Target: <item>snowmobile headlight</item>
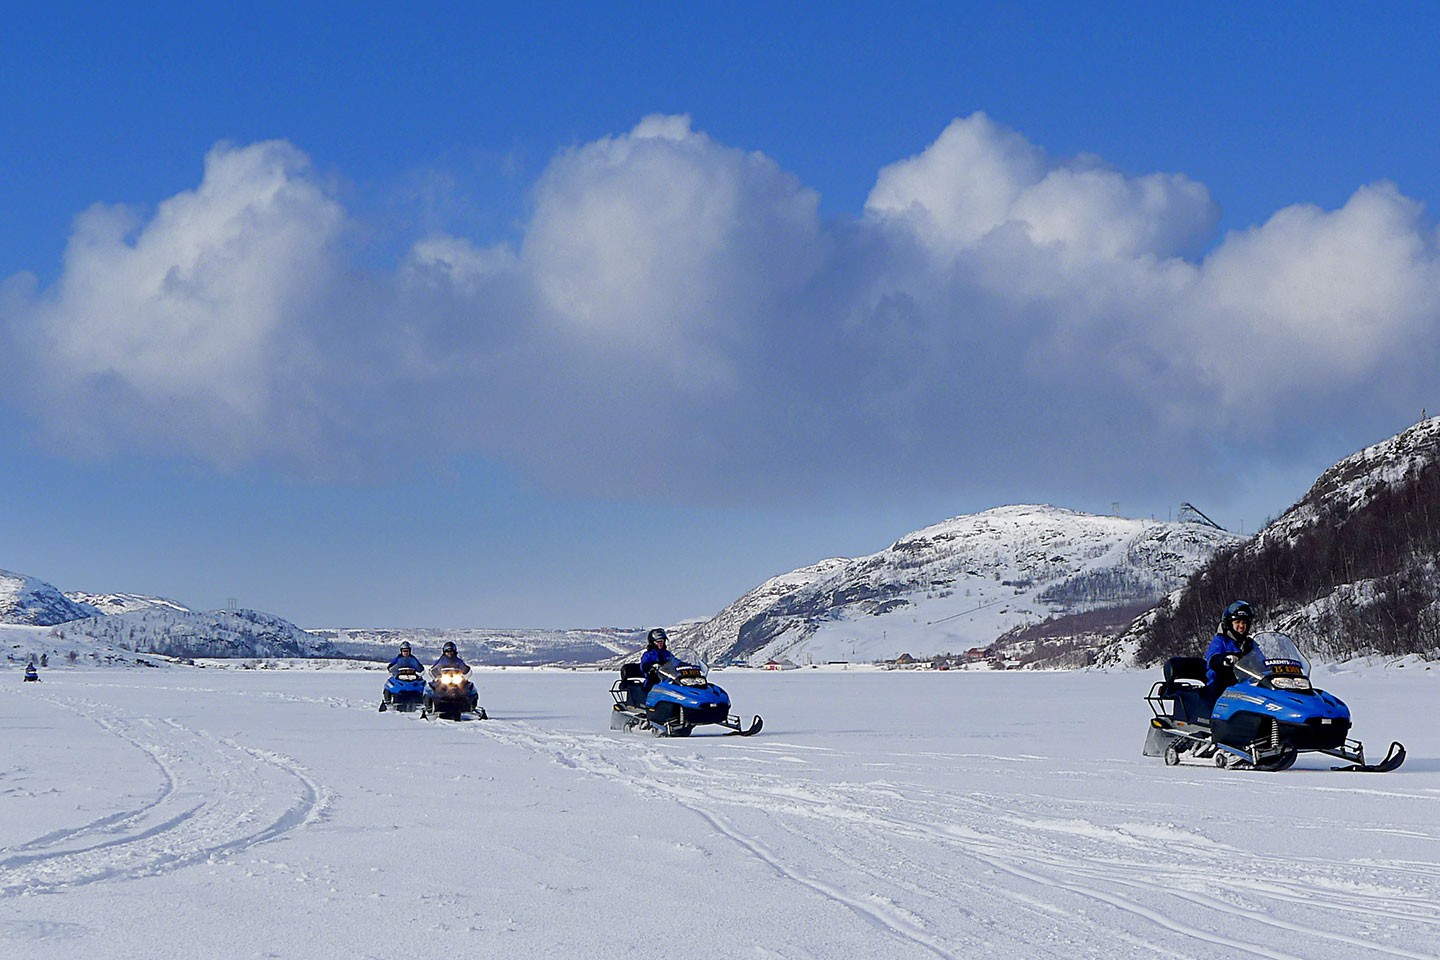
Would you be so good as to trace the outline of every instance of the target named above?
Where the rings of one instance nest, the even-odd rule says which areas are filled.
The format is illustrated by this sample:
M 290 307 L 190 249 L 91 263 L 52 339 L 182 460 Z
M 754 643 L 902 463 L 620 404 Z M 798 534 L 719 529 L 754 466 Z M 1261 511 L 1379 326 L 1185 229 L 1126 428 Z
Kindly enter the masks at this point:
M 1306 692 L 1311 690 L 1312 686 L 1308 678 L 1292 676 L 1274 676 L 1272 680 L 1273 689 Z

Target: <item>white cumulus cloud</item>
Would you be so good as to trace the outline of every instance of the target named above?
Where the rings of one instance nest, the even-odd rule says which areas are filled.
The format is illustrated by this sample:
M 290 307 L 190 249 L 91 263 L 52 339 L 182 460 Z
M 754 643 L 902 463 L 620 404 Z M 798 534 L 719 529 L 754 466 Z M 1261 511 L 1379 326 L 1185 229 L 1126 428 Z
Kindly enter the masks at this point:
M 765 154 L 716 142 L 681 116 L 645 117 L 633 130 L 561 151 L 533 187 L 530 218 L 507 243 L 440 234 L 418 238 L 393 270 L 357 269 L 346 250 L 347 212 L 290 144 L 215 147 L 199 187 L 161 202 L 151 214 L 100 206 L 79 216 L 59 279 L 48 287 L 14 276 L 0 299 L 0 338 L 10 393 L 62 446 L 101 451 L 140 445 L 228 466 L 268 460 L 323 474 L 370 470 L 406 457 L 490 456 L 571 493 L 750 501 L 792 490 L 972 488 L 1026 495 L 1113 494 L 1221 481 L 1213 454 L 1238 434 L 1294 447 L 1306 432 L 1374 439 L 1373 429 L 1427 403 L 1440 336 L 1440 267 L 1434 227 L 1422 205 L 1387 183 L 1361 186 L 1340 210 L 1291 206 L 1251 229 L 1216 237 L 1217 206 L 1206 187 L 1179 173 L 1125 174 L 1092 157 L 1057 158 L 981 113 L 952 122 L 929 147 L 880 170 L 863 212 L 853 218 L 822 219 L 816 194 Z
M 267 443 L 266 434 L 283 427 L 287 412 L 276 407 L 292 356 L 285 355 L 336 269 L 333 248 L 344 212 L 309 176 L 306 159 L 287 143 L 271 142 L 240 148 L 219 145 L 206 158 L 202 186 L 163 201 L 148 220 L 128 208 L 96 206 L 78 216 L 65 256 L 64 272 L 55 286 L 16 308 L 11 331 L 28 359 L 26 380 L 54 431 L 102 451 L 136 442 L 185 448 L 226 465 L 244 462 Z

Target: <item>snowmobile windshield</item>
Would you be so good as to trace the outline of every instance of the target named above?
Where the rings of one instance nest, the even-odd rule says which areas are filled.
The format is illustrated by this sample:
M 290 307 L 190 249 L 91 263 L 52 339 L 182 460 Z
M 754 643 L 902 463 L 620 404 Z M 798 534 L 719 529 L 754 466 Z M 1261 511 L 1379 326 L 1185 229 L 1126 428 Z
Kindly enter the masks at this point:
M 1291 638 L 1281 633 L 1264 632 L 1254 636 L 1254 648 L 1234 665 L 1236 672 L 1257 680 L 1272 676 L 1277 687 L 1287 685 L 1292 678 L 1305 679 L 1311 670 L 1308 661 Z M 1308 689 L 1308 683 L 1303 686 Z
M 676 652 L 673 659 L 658 665 L 656 669 L 664 679 L 683 685 L 692 686 L 704 685 L 706 681 L 707 665 L 691 651 Z

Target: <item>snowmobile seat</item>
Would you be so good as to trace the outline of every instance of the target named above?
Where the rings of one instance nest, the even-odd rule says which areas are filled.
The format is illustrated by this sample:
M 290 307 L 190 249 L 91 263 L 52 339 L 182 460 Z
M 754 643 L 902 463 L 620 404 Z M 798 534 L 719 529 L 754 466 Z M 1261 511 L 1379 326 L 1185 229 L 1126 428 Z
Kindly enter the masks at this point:
M 1206 665 L 1204 659 L 1197 657 L 1173 657 L 1166 661 L 1164 667 L 1165 682 L 1161 690 L 1161 696 L 1175 701 L 1175 719 L 1193 722 L 1208 720 L 1213 710 L 1214 703 L 1206 690 Z
M 622 687 L 626 692 L 626 699 L 629 704 L 635 706 L 643 706 L 647 688 L 644 674 L 638 662 L 631 662 L 620 665 L 620 682 Z
M 1203 658 L 1197 657 L 1172 657 L 1164 663 L 1164 674 L 1167 687 L 1172 688 L 1177 685 L 1177 681 L 1189 681 L 1193 684 L 1203 686 L 1207 684 L 1206 671 L 1206 664 Z

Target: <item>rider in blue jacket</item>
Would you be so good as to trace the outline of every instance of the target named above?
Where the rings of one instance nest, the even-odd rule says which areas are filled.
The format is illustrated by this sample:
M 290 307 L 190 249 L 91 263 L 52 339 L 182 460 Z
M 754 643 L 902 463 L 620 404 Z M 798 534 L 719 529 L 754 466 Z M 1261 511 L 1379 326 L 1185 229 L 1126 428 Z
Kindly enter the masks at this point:
M 392 676 L 397 674 L 399 670 L 407 668 L 414 670 L 418 674 L 423 672 L 423 666 L 420 660 L 412 655 L 409 642 L 403 642 L 400 647 L 398 655 L 391 660 L 388 665 L 389 672 Z
M 1228 606 L 1222 616 L 1219 632 L 1213 637 L 1203 656 L 1206 662 L 1207 692 L 1212 698 L 1216 698 L 1228 687 L 1238 682 L 1233 669 L 1233 664 L 1254 649 L 1254 642 L 1250 636 L 1250 629 L 1253 618 L 1253 611 L 1249 603 L 1239 599 Z
M 431 676 L 438 678 L 443 669 L 455 669 L 466 675 L 470 673 L 471 668 L 459 657 L 455 643 L 446 641 L 442 649 L 442 654 L 431 667 Z
M 653 668 L 675 660 L 674 655 L 667 650 L 668 637 L 664 628 L 655 628 L 650 631 L 647 637 L 647 647 L 641 658 L 640 667 L 648 682 Z

